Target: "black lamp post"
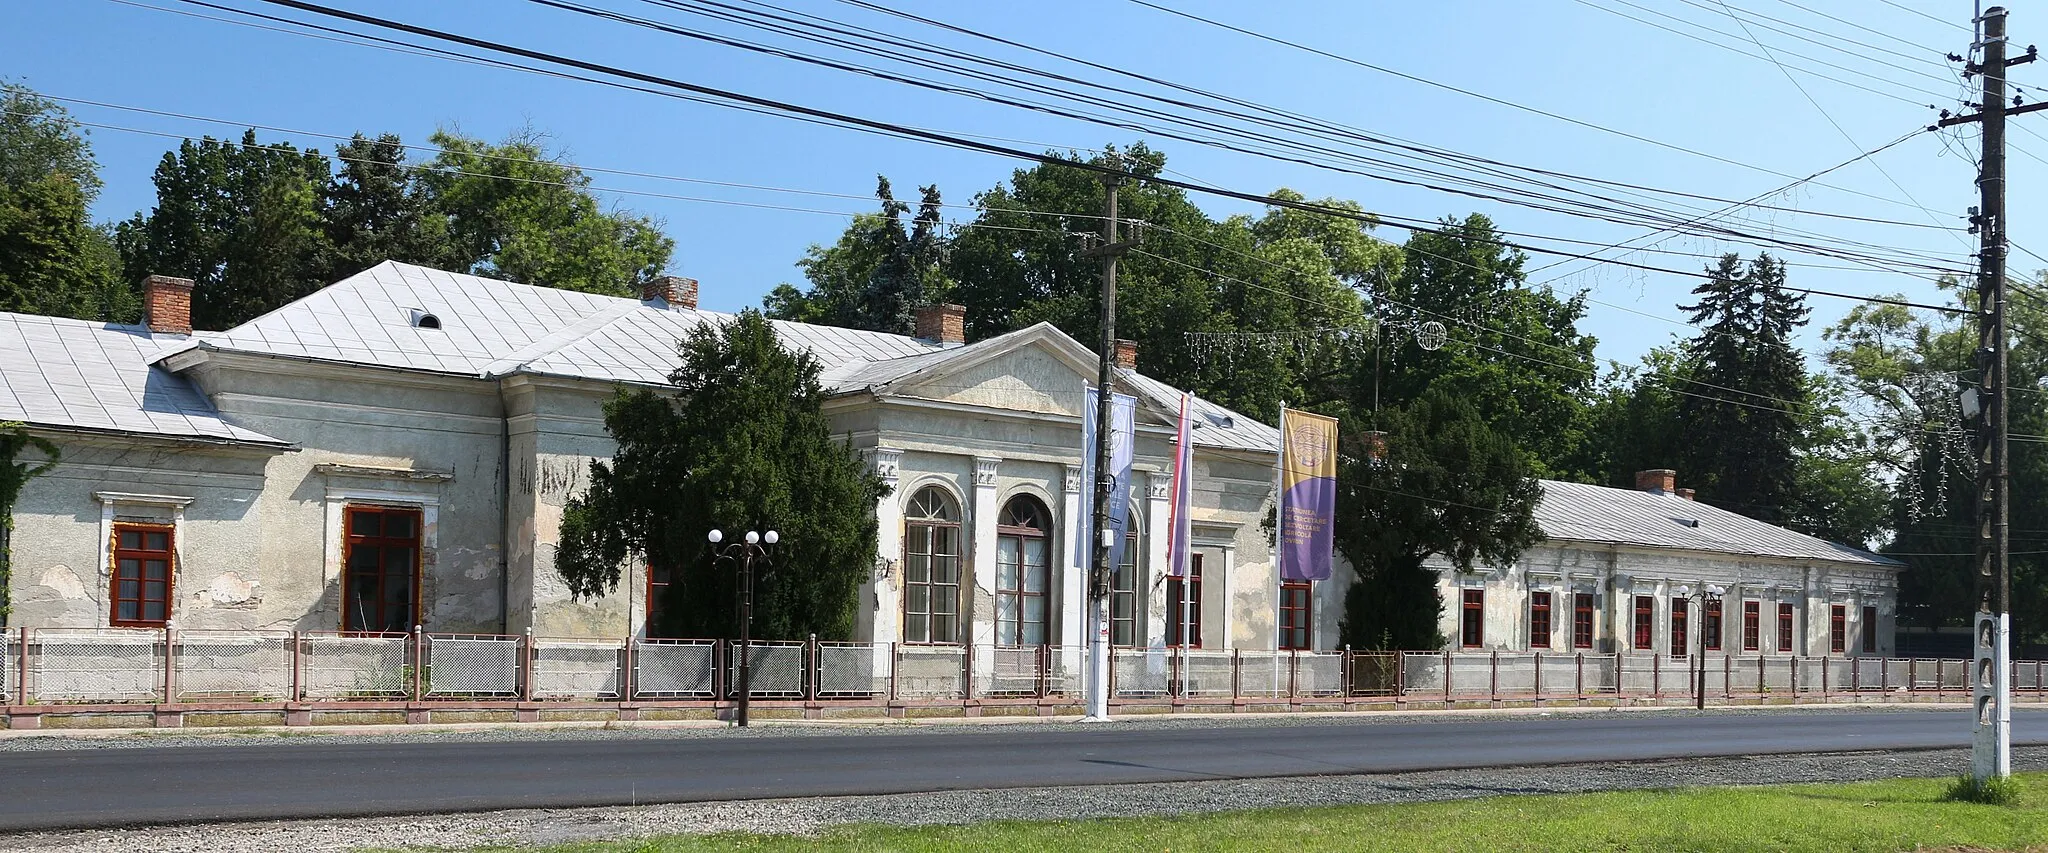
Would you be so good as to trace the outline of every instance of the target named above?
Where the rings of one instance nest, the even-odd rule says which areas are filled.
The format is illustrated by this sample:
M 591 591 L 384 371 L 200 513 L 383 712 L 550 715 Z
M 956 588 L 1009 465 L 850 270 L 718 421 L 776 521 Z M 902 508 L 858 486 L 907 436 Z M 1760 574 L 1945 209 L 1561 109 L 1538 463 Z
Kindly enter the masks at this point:
M 1681 596 L 1690 599 L 1697 598 L 1700 602 L 1698 628 L 1697 678 L 1695 684 L 1695 705 L 1697 710 L 1704 710 L 1706 690 L 1706 663 L 1705 656 L 1708 625 L 1706 604 L 1710 601 L 1719 601 L 1726 590 L 1718 585 L 1706 584 L 1695 595 L 1689 586 L 1682 586 L 1677 590 Z M 1720 630 L 1722 626 L 1715 624 L 1715 629 Z
M 707 537 L 713 548 L 714 560 L 735 563 L 739 570 L 740 641 L 738 700 L 736 722 L 739 727 L 747 727 L 750 695 L 750 630 L 753 607 L 753 566 L 756 560 L 766 564 L 772 564 L 766 546 L 775 545 L 779 540 L 778 532 L 771 530 L 761 533 L 747 530 L 742 541 L 719 547 L 724 537 L 723 531 L 712 529 Z

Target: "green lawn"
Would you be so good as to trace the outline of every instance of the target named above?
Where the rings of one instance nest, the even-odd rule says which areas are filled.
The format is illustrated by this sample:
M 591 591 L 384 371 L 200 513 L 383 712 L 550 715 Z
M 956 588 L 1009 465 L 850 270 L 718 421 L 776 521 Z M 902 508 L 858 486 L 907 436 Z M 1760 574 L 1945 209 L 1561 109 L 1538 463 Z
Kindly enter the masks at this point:
M 1901 851 L 1905 850 L 2048 851 L 2048 774 L 2030 774 L 2016 804 L 1997 806 L 1944 802 L 1948 780 L 1903 780 L 1849 784 L 1718 788 L 1544 796 L 1519 796 L 1408 805 L 1276 809 L 1181 817 L 1048 822 L 1008 822 L 908 829 L 870 826 L 843 827 L 820 837 L 739 835 L 673 836 L 646 841 L 541 848 L 550 853 L 654 853 L 658 851 L 1035 851 L 1302 851 L 1717 850 Z

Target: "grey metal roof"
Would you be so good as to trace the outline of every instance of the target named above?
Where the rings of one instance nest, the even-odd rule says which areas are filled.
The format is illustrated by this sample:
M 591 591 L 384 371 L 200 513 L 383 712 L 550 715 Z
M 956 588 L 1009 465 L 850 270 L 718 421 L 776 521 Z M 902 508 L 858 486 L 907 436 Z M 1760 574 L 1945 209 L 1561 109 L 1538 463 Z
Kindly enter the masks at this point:
M 731 317 L 717 312 L 676 309 L 631 299 L 532 286 L 388 261 L 225 332 L 201 334 L 188 346 L 490 378 L 525 373 L 614 382 L 662 384 L 679 361 L 675 343 L 698 325 Z M 788 348 L 810 351 L 822 365 L 821 383 L 834 392 L 863 390 L 1012 345 L 1020 336 L 1043 335 L 1078 353 L 1090 351 L 1047 324 L 964 346 L 947 346 L 907 336 L 776 320 L 777 335 Z M 1277 452 L 1277 432 L 1270 426 L 1198 399 L 1198 445 Z M 1164 411 L 1176 411 L 1180 393 L 1163 383 L 1128 371 L 1122 375 L 1132 389 Z M 440 322 L 440 329 L 415 328 L 413 311 L 432 313 Z
M 283 446 L 289 443 L 230 424 L 189 381 L 150 364 L 170 345 L 186 342 L 185 336 L 156 336 L 145 327 L 0 312 L 0 421 L 15 421 L 46 428 Z
M 1546 480 L 1542 484 L 1544 494 L 1535 515 L 1546 536 L 1553 539 L 1619 544 L 1754 556 L 1820 560 L 1883 567 L 1902 567 L 1898 561 L 1834 542 L 1824 540 L 1675 495 Z

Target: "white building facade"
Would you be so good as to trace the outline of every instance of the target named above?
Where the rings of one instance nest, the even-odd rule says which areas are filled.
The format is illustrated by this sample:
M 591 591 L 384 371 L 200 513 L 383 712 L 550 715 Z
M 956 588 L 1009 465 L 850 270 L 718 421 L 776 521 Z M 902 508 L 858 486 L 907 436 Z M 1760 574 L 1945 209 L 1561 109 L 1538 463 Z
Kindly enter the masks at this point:
M 664 577 L 636 564 L 618 590 L 594 600 L 573 599 L 553 567 L 563 506 L 586 486 L 591 461 L 612 455 L 601 406 L 621 386 L 665 386 L 681 335 L 721 316 L 696 309 L 696 282 L 662 278 L 639 300 L 574 293 L 387 262 L 224 333 L 189 329 L 189 281 L 149 281 L 150 324 L 136 328 L 0 313 L 0 421 L 17 420 L 62 446 L 61 464 L 29 484 L 15 510 L 9 625 L 33 627 L 152 627 L 517 634 L 567 638 L 643 638 Z M 1085 573 L 1072 559 L 1087 522 L 1079 517 L 1082 405 L 1096 366 L 1093 352 L 1047 324 L 966 345 L 960 306 L 934 306 L 920 315 L 917 337 L 777 322 L 783 343 L 819 358 L 831 424 L 893 488 L 876 506 L 881 554 L 861 592 L 854 640 L 909 645 L 1083 646 Z M 1897 564 L 1669 495 L 1547 483 L 1541 522 L 1551 538 L 1512 565 L 1466 576 L 1444 571 L 1444 633 L 1454 648 L 1632 650 L 1640 602 L 1649 601 L 1651 646 L 1668 651 L 1678 586 L 1724 585 L 1723 648 L 1743 650 L 1751 604 L 1759 614 L 1760 650 L 1830 654 L 1841 607 L 1847 654 L 1890 648 Z M 1262 522 L 1272 508 L 1277 432 L 1255 419 L 1197 400 L 1192 522 L 1198 580 L 1165 577 L 1171 444 L 1180 395 L 1125 363 L 1118 389 L 1139 398 L 1131 542 L 1114 584 L 1112 637 L 1119 646 L 1257 650 L 1336 648 L 1348 567 L 1315 586 L 1282 584 Z M 1779 611 L 1793 606 L 1791 643 L 1780 642 Z M 1691 633 L 1710 617 L 1679 610 L 1679 627 Z

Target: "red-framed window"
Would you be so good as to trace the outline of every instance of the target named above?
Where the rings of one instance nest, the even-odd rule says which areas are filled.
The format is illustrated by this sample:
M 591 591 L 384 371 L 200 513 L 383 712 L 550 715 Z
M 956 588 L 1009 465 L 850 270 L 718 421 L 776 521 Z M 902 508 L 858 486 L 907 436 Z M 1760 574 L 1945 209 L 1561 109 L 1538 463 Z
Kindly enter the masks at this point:
M 959 643 L 959 610 L 961 579 L 961 514 L 951 494 L 929 485 L 915 493 L 906 507 L 903 588 L 903 641 L 914 643 Z
M 347 631 L 386 632 L 410 632 L 419 622 L 419 572 L 421 548 L 421 513 L 417 509 L 371 506 L 350 506 L 345 509 L 346 543 L 343 585 L 343 629 Z
M 996 643 L 1005 646 L 1035 646 L 1047 643 L 1051 539 L 1052 526 L 1049 513 L 1039 501 L 1029 496 L 1017 496 L 1005 504 L 997 519 Z
M 1307 582 L 1284 582 L 1280 589 L 1280 614 L 1281 618 L 1279 648 L 1307 650 L 1312 648 L 1311 618 L 1312 614 L 1311 584 Z
M 646 589 L 646 636 L 651 639 L 666 638 L 667 634 L 663 622 L 663 617 L 667 595 L 673 580 L 673 569 L 669 565 L 649 563 L 648 567 Z
M 1787 603 L 1779 603 L 1778 608 L 1777 639 L 1778 644 L 1775 650 L 1780 653 L 1791 653 L 1795 651 L 1795 612 L 1794 605 Z
M 1671 618 L 1670 629 L 1671 633 L 1670 654 L 1675 657 L 1686 657 L 1689 652 L 1688 632 L 1689 600 L 1683 597 L 1672 597 L 1671 602 Z
M 1552 644 L 1552 594 L 1548 592 L 1531 592 L 1531 611 L 1529 644 L 1531 648 L 1550 648 Z
M 1704 602 L 1702 626 L 1705 648 L 1708 652 L 1721 650 L 1723 639 L 1722 601 L 1716 599 L 1710 599 Z
M 1760 638 L 1761 620 L 1760 601 L 1749 600 L 1743 602 L 1743 623 L 1742 634 L 1743 650 L 1748 651 L 1760 651 Z
M 1861 611 L 1860 631 L 1862 652 L 1866 654 L 1875 654 L 1878 650 L 1878 642 L 1877 633 L 1878 625 L 1877 608 L 1873 606 L 1864 606 Z
M 1634 646 L 1635 650 L 1649 650 L 1653 648 L 1654 640 L 1654 596 L 1636 596 L 1634 600 L 1633 626 Z
M 1573 646 L 1577 649 L 1589 649 L 1593 647 L 1594 627 L 1594 595 L 1585 593 L 1576 593 L 1574 597 L 1573 628 Z
M 1189 577 L 1184 581 L 1188 603 L 1186 622 L 1190 629 L 1187 633 L 1190 648 L 1201 648 L 1203 635 L 1202 596 L 1203 584 L 1203 554 L 1193 552 L 1190 556 Z M 1183 597 L 1184 579 L 1168 576 L 1166 586 L 1168 605 L 1167 630 L 1167 641 L 1169 646 L 1180 646 L 1183 642 L 1183 614 L 1181 608 Z
M 1461 624 L 1461 646 L 1468 648 L 1476 648 L 1483 645 L 1484 603 L 1484 589 L 1464 589 L 1462 593 Z
M 1841 653 L 1846 651 L 1846 605 L 1832 605 L 1830 619 L 1830 647 L 1832 652 Z
M 174 568 L 174 529 L 168 525 L 115 524 L 114 529 L 115 543 L 110 595 L 110 624 L 116 626 L 139 627 L 164 627 L 170 617 Z

